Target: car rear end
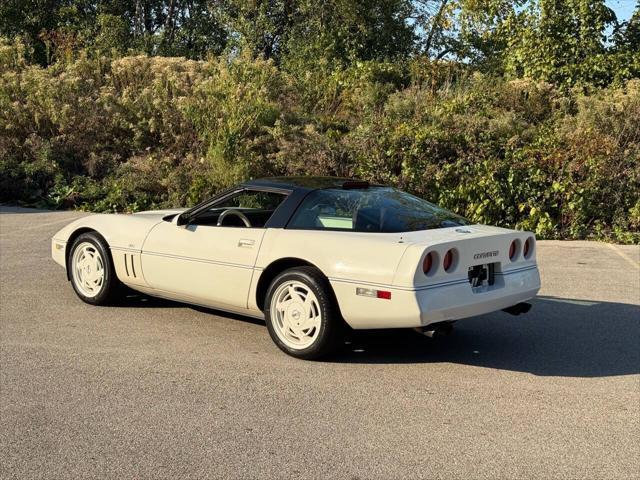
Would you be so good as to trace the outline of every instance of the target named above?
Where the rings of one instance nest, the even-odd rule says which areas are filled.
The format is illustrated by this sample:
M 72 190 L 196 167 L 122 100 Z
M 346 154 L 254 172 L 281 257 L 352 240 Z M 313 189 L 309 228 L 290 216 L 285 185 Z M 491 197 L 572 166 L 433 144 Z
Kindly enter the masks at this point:
M 322 242 L 323 252 L 330 253 L 330 260 L 318 264 L 326 272 L 339 304 L 342 316 L 350 326 L 357 329 L 419 327 L 445 321 L 450 321 L 512 307 L 535 296 L 541 284 L 535 258 L 535 238 L 531 233 L 481 225 L 471 225 L 469 221 L 425 200 L 390 187 L 369 185 L 365 182 L 346 182 L 341 186 L 316 190 L 305 196 L 286 228 L 316 231 L 330 231 L 340 242 L 335 249 L 327 249 L 328 242 Z
M 347 283 L 333 279 L 331 283 L 338 297 L 342 313 L 346 321 L 355 329 L 424 327 L 441 322 L 451 321 L 507 309 L 512 313 L 523 312 L 528 308 L 521 303 L 533 299 L 540 287 L 540 278 L 536 263 L 536 241 L 532 233 L 480 225 L 447 228 L 403 233 L 396 237 L 395 241 L 406 245 L 390 285 L 354 282 Z
M 534 297 L 540 288 L 540 278 L 536 262 L 536 243 L 534 235 L 530 233 L 477 225 L 440 230 L 433 232 L 410 232 L 403 240 L 412 243 L 406 251 L 395 275 L 394 285 L 411 288 L 415 294 L 421 326 L 443 321 L 456 320 L 513 307 Z

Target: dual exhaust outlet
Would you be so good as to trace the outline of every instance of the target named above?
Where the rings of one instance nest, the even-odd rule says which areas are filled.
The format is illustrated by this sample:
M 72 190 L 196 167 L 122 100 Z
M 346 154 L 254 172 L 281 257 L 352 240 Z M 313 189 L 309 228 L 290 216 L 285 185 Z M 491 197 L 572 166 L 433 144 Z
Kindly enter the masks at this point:
M 436 336 L 447 336 L 452 332 L 455 321 L 443 321 L 420 327 L 415 328 L 416 331 L 428 337 L 432 338 Z M 526 313 L 530 310 L 532 306 L 530 303 L 522 302 L 501 310 L 515 316 Z

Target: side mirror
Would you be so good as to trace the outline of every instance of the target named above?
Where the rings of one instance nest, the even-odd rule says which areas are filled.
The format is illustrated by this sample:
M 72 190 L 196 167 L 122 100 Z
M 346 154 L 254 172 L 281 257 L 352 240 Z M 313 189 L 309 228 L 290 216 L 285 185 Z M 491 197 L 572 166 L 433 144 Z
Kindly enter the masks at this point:
M 176 223 L 176 225 L 183 228 L 187 226 L 189 222 L 189 216 L 184 214 L 180 214 L 177 218 Z

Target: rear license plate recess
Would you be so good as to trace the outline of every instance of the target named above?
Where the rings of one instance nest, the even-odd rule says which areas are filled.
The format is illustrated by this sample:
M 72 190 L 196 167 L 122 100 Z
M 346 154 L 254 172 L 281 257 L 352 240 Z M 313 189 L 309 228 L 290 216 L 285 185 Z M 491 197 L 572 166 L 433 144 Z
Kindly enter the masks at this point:
M 477 265 L 469 267 L 468 272 L 468 278 L 469 282 L 473 288 L 488 285 L 490 286 L 494 284 L 495 278 L 495 263 L 485 264 Z

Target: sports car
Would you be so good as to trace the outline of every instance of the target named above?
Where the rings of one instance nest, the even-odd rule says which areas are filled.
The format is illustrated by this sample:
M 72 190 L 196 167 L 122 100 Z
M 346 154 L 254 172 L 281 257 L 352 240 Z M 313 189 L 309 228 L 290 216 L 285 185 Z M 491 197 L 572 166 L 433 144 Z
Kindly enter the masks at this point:
M 150 295 L 264 319 L 271 337 L 281 350 L 297 358 L 312 359 L 328 354 L 343 342 L 345 332 L 350 329 L 414 328 L 428 334 L 449 327 L 453 321 L 500 310 L 515 314 L 524 313 L 541 286 L 536 261 L 536 242 L 533 233 L 477 224 L 424 200 L 394 188 L 352 179 L 325 177 L 276 177 L 248 181 L 221 193 L 189 209 L 160 210 L 128 214 L 95 214 L 72 222 L 54 235 L 51 246 L 53 259 L 63 267 L 78 297 L 88 304 L 103 305 L 117 300 L 123 286 Z

